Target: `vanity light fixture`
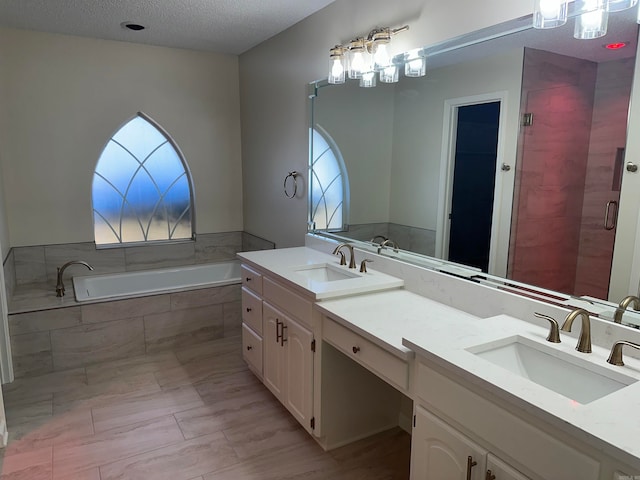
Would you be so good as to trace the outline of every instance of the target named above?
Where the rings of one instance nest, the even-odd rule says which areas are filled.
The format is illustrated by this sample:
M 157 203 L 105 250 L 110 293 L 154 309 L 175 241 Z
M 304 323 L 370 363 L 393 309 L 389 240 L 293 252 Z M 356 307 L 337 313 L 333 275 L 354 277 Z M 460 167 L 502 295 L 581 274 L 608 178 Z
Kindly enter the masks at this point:
M 638 0 L 534 0 L 533 27 L 539 29 L 554 28 L 564 25 L 567 21 L 569 10 L 569 3 L 573 2 L 572 16 L 575 16 L 574 39 L 594 39 L 606 35 L 609 13 L 622 11 L 634 7 L 638 4 Z M 637 20 L 640 24 L 640 11 Z
M 568 14 L 568 0 L 535 0 L 534 8 L 533 21 L 534 28 L 541 29 L 553 28 L 561 26 L 567 22 Z
M 410 77 L 421 77 L 426 75 L 426 57 L 423 53 L 423 49 L 417 49 L 410 51 L 405 54 L 405 76 Z
M 608 22 L 609 6 L 609 0 L 584 0 L 579 11 L 584 12 L 577 16 L 575 21 L 574 38 L 579 39 L 592 39 L 599 38 L 606 35 Z
M 347 78 L 360 80 L 360 87 L 372 87 L 376 85 L 376 72 L 380 74 L 380 81 L 384 83 L 393 83 L 398 81 L 398 66 L 393 64 L 393 57 L 390 51 L 391 38 L 398 33 L 408 30 L 409 25 L 394 29 L 388 27 L 374 28 L 366 37 L 359 37 L 343 45 L 337 45 L 330 49 L 330 69 L 328 79 L 329 84 L 340 84 L 345 82 Z

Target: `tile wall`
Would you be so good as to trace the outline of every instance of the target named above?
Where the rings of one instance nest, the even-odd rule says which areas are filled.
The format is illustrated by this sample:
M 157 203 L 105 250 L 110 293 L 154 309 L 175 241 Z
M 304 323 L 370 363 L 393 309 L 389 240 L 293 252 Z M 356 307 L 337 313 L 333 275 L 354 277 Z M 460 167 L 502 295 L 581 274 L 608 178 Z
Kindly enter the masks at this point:
M 382 235 L 392 240 L 398 244 L 401 249 L 430 256 L 435 256 L 435 251 L 436 231 L 433 230 L 392 223 L 371 223 L 363 224 L 349 225 L 348 231 L 337 234 L 346 236 L 355 240 L 368 241 L 377 235 Z
M 245 232 L 199 235 L 196 242 L 96 250 L 93 243 L 84 243 L 12 248 L 3 265 L 9 302 L 9 322 L 15 378 L 80 367 L 100 362 L 158 352 L 239 334 L 241 325 L 240 302 L 240 284 L 93 304 L 72 304 L 68 306 L 21 313 L 11 313 L 11 297 L 16 289 L 24 290 L 34 285 L 55 285 L 56 267 L 70 260 L 80 259 L 89 262 L 95 269 L 92 274 L 129 271 L 230 260 L 240 251 L 275 248 L 274 244 Z

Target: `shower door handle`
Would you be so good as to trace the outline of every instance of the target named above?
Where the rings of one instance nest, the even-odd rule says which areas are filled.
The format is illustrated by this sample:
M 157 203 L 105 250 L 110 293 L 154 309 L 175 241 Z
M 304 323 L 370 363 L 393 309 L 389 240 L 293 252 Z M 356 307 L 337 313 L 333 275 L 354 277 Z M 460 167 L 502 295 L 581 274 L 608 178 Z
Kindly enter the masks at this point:
M 605 211 L 604 222 L 604 230 L 612 230 L 616 228 L 618 209 L 618 202 L 616 200 L 607 202 Z M 612 212 L 612 206 L 614 207 Z

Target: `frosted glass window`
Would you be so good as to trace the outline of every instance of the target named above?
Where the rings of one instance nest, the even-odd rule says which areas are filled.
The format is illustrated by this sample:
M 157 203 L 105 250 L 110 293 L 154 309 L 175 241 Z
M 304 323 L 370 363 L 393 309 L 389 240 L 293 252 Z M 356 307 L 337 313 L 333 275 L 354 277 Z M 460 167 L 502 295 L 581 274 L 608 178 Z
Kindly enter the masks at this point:
M 331 138 L 319 125 L 312 129 L 311 201 L 310 220 L 315 229 L 324 230 L 343 230 L 348 216 L 348 181 L 347 174 L 342 157 L 338 148 Z
M 179 149 L 169 136 L 154 121 L 140 113 L 116 132 L 106 145 L 98 161 L 93 178 L 92 193 L 95 239 L 97 245 L 187 239 L 193 238 L 193 194 L 192 183 L 186 162 Z

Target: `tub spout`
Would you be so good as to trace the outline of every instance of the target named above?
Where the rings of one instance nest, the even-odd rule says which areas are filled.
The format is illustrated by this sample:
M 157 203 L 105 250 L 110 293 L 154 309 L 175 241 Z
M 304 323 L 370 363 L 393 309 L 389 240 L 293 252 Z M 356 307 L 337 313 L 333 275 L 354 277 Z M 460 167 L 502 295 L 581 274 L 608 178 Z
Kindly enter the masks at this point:
M 66 263 L 61 267 L 57 267 L 57 273 L 56 296 L 59 297 L 63 297 L 65 293 L 65 289 L 63 281 L 63 274 L 66 268 L 74 264 L 83 265 L 93 272 L 94 268 L 86 262 L 77 260 L 75 261 L 71 261 Z

